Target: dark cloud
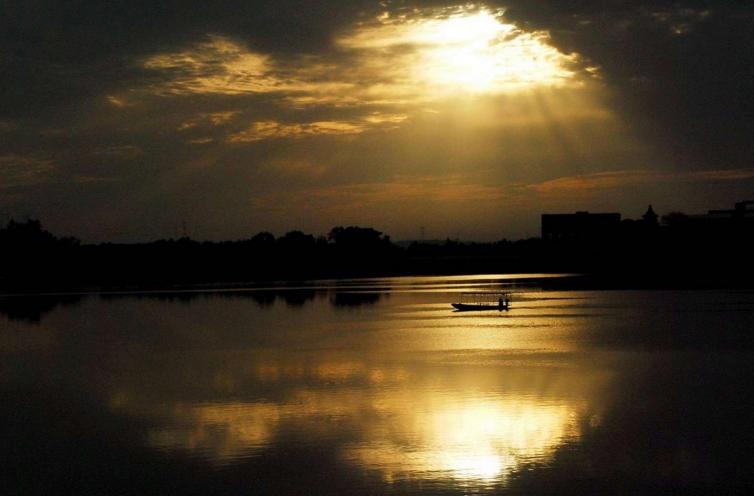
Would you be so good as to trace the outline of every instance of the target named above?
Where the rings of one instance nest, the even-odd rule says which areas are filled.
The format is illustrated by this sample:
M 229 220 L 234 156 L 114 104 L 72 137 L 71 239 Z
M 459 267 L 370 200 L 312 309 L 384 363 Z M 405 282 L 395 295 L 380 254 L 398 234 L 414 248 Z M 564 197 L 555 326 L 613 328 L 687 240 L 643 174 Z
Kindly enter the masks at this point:
M 754 7 L 748 2 L 725 1 L 713 2 L 694 1 L 612 2 L 560 2 L 541 0 L 532 2 L 514 2 L 508 13 L 512 19 L 532 28 L 550 30 L 554 43 L 564 50 L 579 52 L 600 68 L 607 84 L 614 89 L 613 104 L 622 111 L 637 133 L 661 146 L 679 167 L 749 166 L 754 155 L 754 100 L 750 97 L 754 92 Z
M 186 46 L 211 34 L 221 34 L 238 39 L 261 51 L 299 54 L 317 52 L 329 46 L 333 33 L 354 19 L 362 10 L 358 2 L 325 2 L 310 0 L 217 1 L 187 6 L 186 2 L 118 1 L 11 1 L 0 6 L 0 71 L 5 75 L 0 82 L 2 118 L 35 117 L 54 111 L 73 111 L 78 102 L 90 97 L 128 87 L 148 76 L 138 62 L 149 55 Z

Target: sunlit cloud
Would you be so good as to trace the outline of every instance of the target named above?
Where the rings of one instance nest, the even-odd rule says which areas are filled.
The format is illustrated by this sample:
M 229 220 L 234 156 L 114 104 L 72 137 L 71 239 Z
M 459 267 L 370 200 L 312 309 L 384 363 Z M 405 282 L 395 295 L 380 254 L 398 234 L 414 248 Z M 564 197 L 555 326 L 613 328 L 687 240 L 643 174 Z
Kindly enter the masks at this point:
M 116 107 L 122 108 L 128 106 L 128 104 L 126 100 L 120 97 L 117 97 L 113 95 L 108 95 L 107 97 L 106 95 L 106 100 L 112 105 Z
M 221 112 L 203 113 L 183 122 L 179 125 L 178 130 L 182 131 L 195 128 L 202 124 L 213 126 L 220 126 L 227 123 L 241 112 L 239 111 L 225 111 Z
M 419 14 L 412 17 L 383 15 L 374 23 L 362 26 L 353 33 L 339 40 L 340 46 L 366 51 L 372 56 L 388 57 L 398 60 L 393 80 L 399 80 L 398 73 L 404 74 L 412 86 L 422 87 L 424 91 L 439 94 L 450 92 L 499 93 L 515 91 L 539 85 L 552 86 L 561 85 L 573 79 L 574 73 L 568 68 L 578 60 L 575 54 L 566 55 L 550 45 L 548 32 L 526 32 L 504 21 L 502 11 L 476 10 L 472 7 L 458 7 Z
M 228 136 L 227 141 L 232 143 L 251 142 L 276 138 L 298 138 L 322 135 L 350 135 L 359 134 L 367 130 L 376 128 L 389 129 L 401 123 L 407 119 L 406 114 L 388 114 L 373 112 L 359 120 L 347 121 L 319 121 L 304 123 L 295 123 L 287 124 L 275 121 L 261 121 L 252 123 L 246 130 Z
M 378 125 L 383 125 L 400 124 L 408 119 L 408 115 L 404 114 L 396 113 L 390 113 L 372 112 L 364 117 L 363 120 L 369 124 Z
M 211 36 L 208 41 L 199 43 L 190 49 L 184 51 L 165 53 L 150 57 L 144 63 L 144 67 L 165 73 L 170 76 L 169 82 L 152 88 L 157 92 L 171 94 L 210 93 L 235 94 L 251 92 L 267 92 L 275 90 L 279 81 L 269 75 L 270 65 L 268 57 L 247 50 L 240 45 L 221 37 Z
M 332 121 L 323 121 L 301 124 L 285 124 L 275 121 L 262 121 L 252 123 L 247 129 L 241 132 L 233 134 L 228 137 L 227 141 L 233 143 L 251 142 L 276 138 L 298 138 L 319 135 L 339 135 L 358 134 L 364 131 L 364 127 L 355 123 Z
M 148 89 L 153 93 L 166 96 L 201 94 L 236 95 L 271 94 L 284 101 L 303 103 L 309 101 L 314 104 L 323 101 L 357 102 L 348 94 L 354 90 L 354 82 L 336 80 L 333 73 L 343 69 L 325 62 L 319 57 L 304 57 L 291 61 L 275 61 L 271 56 L 251 51 L 241 43 L 221 36 L 209 36 L 207 41 L 199 43 L 183 51 L 158 54 L 146 59 L 143 64 L 145 68 L 156 71 L 165 81 L 153 84 Z M 334 100 L 332 95 L 339 95 Z
M 214 125 L 220 125 L 227 122 L 232 118 L 240 112 L 237 111 L 228 111 L 224 112 L 218 112 L 207 114 L 208 120 Z
M 526 188 L 540 193 L 551 193 L 575 191 L 604 190 L 651 184 L 658 184 L 676 182 L 688 182 L 731 181 L 754 179 L 754 169 L 728 169 L 724 170 L 716 170 L 681 172 L 649 170 L 630 170 L 603 172 L 558 178 L 526 186 Z
M 578 62 L 578 56 L 561 52 L 549 43 L 549 35 L 544 31 L 526 32 L 504 20 L 502 11 L 492 11 L 465 6 L 448 9 L 430 9 L 417 11 L 411 16 L 394 17 L 387 13 L 370 22 L 361 24 L 334 40 L 334 51 L 330 55 L 302 56 L 289 60 L 277 60 L 270 55 L 254 52 L 238 42 L 217 35 L 184 50 L 153 55 L 144 61 L 144 67 L 161 73 L 166 80 L 151 87 L 152 91 L 161 94 L 271 94 L 290 105 L 325 105 L 344 106 L 426 102 L 458 92 L 493 94 L 516 91 L 537 86 L 559 86 L 576 80 L 572 67 Z

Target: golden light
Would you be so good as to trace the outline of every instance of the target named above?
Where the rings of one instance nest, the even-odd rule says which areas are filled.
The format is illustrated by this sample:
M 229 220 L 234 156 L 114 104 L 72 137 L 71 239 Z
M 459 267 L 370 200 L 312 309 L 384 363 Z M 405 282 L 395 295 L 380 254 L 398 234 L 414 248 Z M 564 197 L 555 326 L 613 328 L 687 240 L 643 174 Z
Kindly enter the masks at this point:
M 404 419 L 416 440 L 416 445 L 410 448 L 384 439 L 372 439 L 351 448 L 348 452 L 349 456 L 365 466 L 380 469 L 388 479 L 411 473 L 421 476 L 440 474 L 468 482 L 486 483 L 504 479 L 526 460 L 547 459 L 566 438 L 578 435 L 575 421 L 578 409 L 567 405 L 549 405 L 522 398 L 513 398 L 506 400 L 479 400 L 449 402 L 443 397 L 433 410 L 415 411 Z
M 282 423 L 293 421 L 316 431 L 317 418 L 347 418 L 359 425 L 364 438 L 343 447 L 342 456 L 369 470 L 378 470 L 386 480 L 410 476 L 423 478 L 446 477 L 471 483 L 485 484 L 504 480 L 527 461 L 547 460 L 565 440 L 579 436 L 578 419 L 583 415 L 584 405 L 564 402 L 553 403 L 522 397 L 480 398 L 467 395 L 459 400 L 441 393 L 419 394 L 415 392 L 383 393 L 370 396 L 352 390 L 328 393 L 301 390 L 287 403 L 218 403 L 174 406 L 171 413 L 181 420 L 177 426 L 157 428 L 149 433 L 149 445 L 165 451 L 179 450 L 202 453 L 219 465 L 230 463 L 263 449 L 273 442 Z M 324 374 L 349 375 L 355 372 L 346 365 L 345 369 L 326 370 Z M 134 405 L 120 404 L 120 409 Z M 363 416 L 364 411 L 371 411 L 371 415 Z
M 507 21 L 502 10 L 492 10 L 468 5 L 436 9 L 417 9 L 408 14 L 385 13 L 377 18 L 353 26 L 334 40 L 332 53 L 285 58 L 253 51 L 238 40 L 214 35 L 181 50 L 154 54 L 143 61 L 145 69 L 162 72 L 169 77 L 147 90 L 161 95 L 208 94 L 240 95 L 245 94 L 266 94 L 277 98 L 282 105 L 299 109 L 312 105 L 333 107 L 384 106 L 406 109 L 422 107 L 462 95 L 491 95 L 519 92 L 541 87 L 581 87 L 584 82 L 573 69 L 581 63 L 577 54 L 564 54 L 550 43 L 549 33 L 542 31 L 526 31 Z M 253 131 L 230 141 L 249 141 L 287 136 L 295 137 L 338 133 L 321 125 L 304 129 L 286 128 L 269 133 Z M 348 134 L 358 134 L 374 127 L 374 123 L 363 121 L 356 126 L 347 122 Z
M 351 35 L 340 40 L 340 46 L 364 50 L 390 52 L 404 72 L 403 84 L 423 86 L 426 91 L 438 93 L 496 93 L 516 91 L 538 85 L 557 86 L 573 78 L 574 74 L 569 68 L 575 61 L 575 55 L 565 55 L 549 44 L 549 34 L 540 31 L 526 32 L 503 20 L 502 11 L 475 10 L 471 7 L 460 7 L 451 12 L 441 11 L 432 15 L 425 13 L 413 19 L 402 17 L 394 19 L 387 15 L 380 16 L 378 24 L 362 27 Z M 403 55 L 395 55 L 402 49 Z

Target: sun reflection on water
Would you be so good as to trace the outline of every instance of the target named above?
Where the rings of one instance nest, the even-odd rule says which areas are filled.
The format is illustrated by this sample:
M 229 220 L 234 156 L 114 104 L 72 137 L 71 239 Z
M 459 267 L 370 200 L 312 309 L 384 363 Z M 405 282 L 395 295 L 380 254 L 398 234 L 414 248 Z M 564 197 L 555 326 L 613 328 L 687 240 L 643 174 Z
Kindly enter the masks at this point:
M 448 478 L 470 482 L 504 482 L 507 476 L 527 462 L 545 462 L 563 442 L 580 435 L 579 426 L 586 412 L 586 405 L 575 402 L 549 403 L 526 397 L 499 399 L 470 397 L 457 401 L 445 392 L 436 392 L 417 397 L 415 393 L 383 394 L 372 397 L 351 391 L 344 394 L 303 392 L 291 402 L 279 404 L 268 402 L 211 404 L 176 407 L 173 412 L 178 421 L 150 433 L 148 443 L 159 450 L 177 450 L 197 454 L 221 465 L 258 454 L 275 442 L 279 430 L 285 425 L 303 428 L 312 438 L 333 436 L 321 419 L 341 419 L 346 426 L 361 433 L 360 440 L 343 444 L 340 456 L 367 471 L 378 471 L 386 481 L 408 478 Z
M 441 406 L 436 410 L 418 411 L 408 415 L 411 435 L 417 442 L 413 445 L 377 438 L 349 447 L 345 454 L 365 467 L 379 469 L 387 481 L 402 477 L 435 477 L 439 474 L 460 480 L 486 482 L 503 480 L 525 460 L 545 460 L 568 436 L 578 436 L 578 410 L 568 405 L 548 405 L 527 399 L 487 400 L 482 399 Z
M 574 371 L 546 364 L 522 366 L 513 358 L 502 368 L 493 364 L 468 370 L 466 365 L 450 367 L 402 362 L 390 365 L 377 365 L 345 359 L 311 364 L 304 368 L 262 363 L 247 369 L 248 377 L 238 377 L 236 383 L 247 383 L 251 379 L 283 389 L 285 399 L 194 403 L 176 402 L 162 415 L 170 418 L 149 432 L 148 444 L 164 452 L 186 452 L 222 466 L 261 454 L 276 444 L 336 442 L 338 458 L 368 473 L 377 473 L 386 482 L 409 479 L 448 480 L 470 484 L 504 483 L 512 473 L 530 463 L 546 463 L 558 448 L 571 439 L 578 439 L 594 410 L 592 394 L 606 378 L 591 370 Z M 120 394 L 111 406 L 148 416 L 149 402 L 142 404 L 127 394 Z

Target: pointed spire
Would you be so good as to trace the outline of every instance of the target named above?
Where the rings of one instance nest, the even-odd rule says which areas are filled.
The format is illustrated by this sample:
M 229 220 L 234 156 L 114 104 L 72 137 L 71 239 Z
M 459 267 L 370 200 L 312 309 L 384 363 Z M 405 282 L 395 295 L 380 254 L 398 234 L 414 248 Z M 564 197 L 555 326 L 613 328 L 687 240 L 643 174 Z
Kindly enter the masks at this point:
M 658 225 L 658 215 L 654 211 L 652 206 L 650 203 L 647 210 L 642 217 L 644 222 L 649 225 Z

